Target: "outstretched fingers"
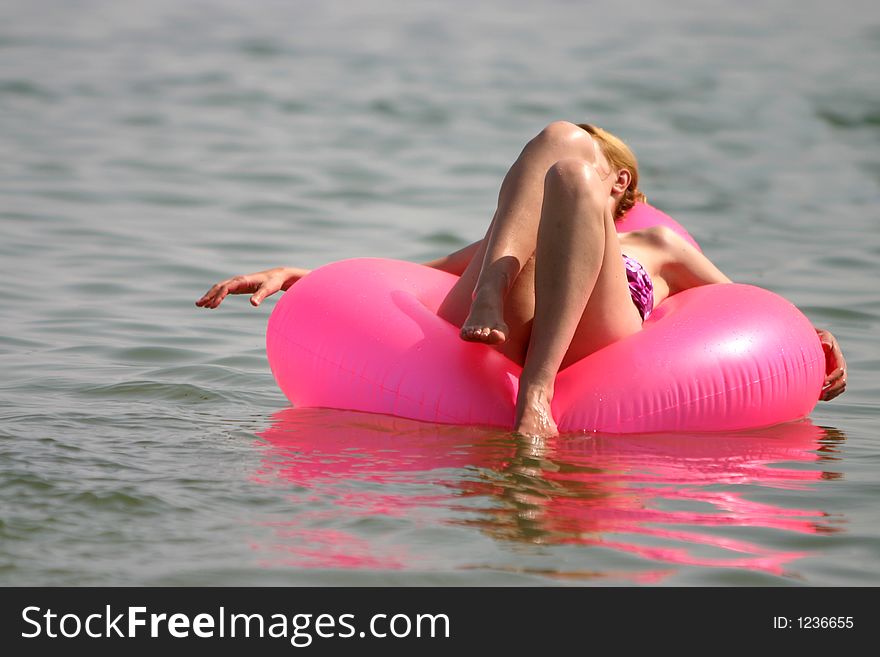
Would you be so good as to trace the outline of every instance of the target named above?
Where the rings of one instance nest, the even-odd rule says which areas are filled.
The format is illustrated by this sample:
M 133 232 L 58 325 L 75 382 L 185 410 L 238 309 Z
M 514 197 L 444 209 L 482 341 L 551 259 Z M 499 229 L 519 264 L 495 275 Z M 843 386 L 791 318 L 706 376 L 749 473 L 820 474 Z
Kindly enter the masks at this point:
M 244 275 L 238 275 L 215 284 L 199 299 L 194 304 L 199 307 L 217 308 L 227 295 L 251 293 L 250 303 L 255 307 L 260 305 L 263 300 L 281 290 L 285 290 L 310 272 L 307 270 L 298 268 L 279 267 L 271 269 Z
M 218 283 L 211 287 L 200 299 L 195 302 L 195 306 L 215 309 L 219 306 L 228 294 L 238 294 L 252 292 L 257 288 L 254 282 L 247 277 L 241 276 L 237 276 Z
M 281 283 L 274 279 L 270 279 L 263 283 L 262 283 L 255 293 L 250 298 L 250 302 L 254 307 L 258 307 L 264 299 L 278 292 L 281 288 Z
M 195 302 L 195 306 L 209 308 L 216 308 L 228 294 L 228 287 L 226 282 L 218 283 L 213 286 L 199 299 Z

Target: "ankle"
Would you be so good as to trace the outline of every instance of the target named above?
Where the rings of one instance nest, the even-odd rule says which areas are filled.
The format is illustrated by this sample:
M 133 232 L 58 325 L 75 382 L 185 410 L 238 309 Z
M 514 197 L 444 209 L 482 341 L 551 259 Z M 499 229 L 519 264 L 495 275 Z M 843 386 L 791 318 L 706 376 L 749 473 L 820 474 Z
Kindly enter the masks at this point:
M 520 392 L 531 394 L 542 394 L 551 399 L 553 395 L 557 371 L 543 367 L 536 367 L 527 361 L 520 376 L 519 385 Z
M 472 300 L 475 301 L 479 300 L 485 303 L 500 303 L 506 295 L 509 285 L 509 278 L 506 273 L 496 273 L 495 275 L 489 276 L 481 276 L 474 288 L 472 295 Z
M 525 402 L 537 402 L 549 404 L 553 400 L 554 390 L 553 383 L 541 382 L 532 381 L 528 383 L 520 383 L 518 399 Z
M 513 429 L 515 433 L 526 436 L 537 437 L 548 437 L 558 434 L 558 429 L 552 414 L 552 388 L 538 387 L 533 386 L 528 388 L 521 388 L 518 395 Z

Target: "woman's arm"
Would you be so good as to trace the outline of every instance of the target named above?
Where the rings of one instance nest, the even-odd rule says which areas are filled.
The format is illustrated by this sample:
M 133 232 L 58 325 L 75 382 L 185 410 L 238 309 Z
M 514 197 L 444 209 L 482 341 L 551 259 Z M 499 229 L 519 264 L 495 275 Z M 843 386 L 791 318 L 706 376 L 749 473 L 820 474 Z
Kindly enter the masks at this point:
M 658 240 L 665 255 L 664 262 L 661 269 L 662 275 L 668 284 L 672 295 L 690 288 L 709 284 L 728 283 L 733 282 L 722 272 L 701 252 L 686 240 L 670 229 L 665 229 L 656 232 L 652 239 Z
M 423 263 L 426 266 L 451 273 L 460 277 L 482 244 L 482 239 L 453 253 L 432 261 Z
M 195 302 L 196 307 L 217 308 L 228 294 L 237 294 L 252 293 L 250 303 L 256 307 L 267 297 L 281 290 L 286 290 L 301 278 L 308 274 L 309 270 L 298 268 L 280 267 L 250 274 L 235 276 L 220 282 L 211 287 L 200 299 Z
M 251 293 L 250 303 L 254 306 L 259 306 L 264 299 L 281 290 L 286 290 L 310 272 L 306 268 L 278 267 L 259 272 L 231 277 L 214 285 L 194 304 L 199 307 L 217 308 L 229 294 L 240 294 Z M 445 271 L 458 276 L 462 274 L 481 245 L 481 240 L 455 252 L 424 264 L 426 266 Z
M 672 238 L 665 234 L 662 238 L 667 242 L 664 246 L 669 252 L 669 259 L 664 268 L 664 275 L 670 287 L 670 294 L 692 287 L 713 283 L 727 283 L 731 282 L 712 262 L 690 244 L 677 235 Z M 846 391 L 846 362 L 837 339 L 827 330 L 815 329 L 822 345 L 826 361 L 826 374 L 820 394 L 820 400 L 829 401 Z

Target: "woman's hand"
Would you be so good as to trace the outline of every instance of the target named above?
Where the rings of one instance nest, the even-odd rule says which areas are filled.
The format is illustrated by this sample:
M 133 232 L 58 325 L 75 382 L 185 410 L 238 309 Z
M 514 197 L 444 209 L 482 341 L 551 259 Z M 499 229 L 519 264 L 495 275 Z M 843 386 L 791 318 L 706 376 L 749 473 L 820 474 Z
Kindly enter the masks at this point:
M 836 338 L 828 330 L 816 329 L 825 354 L 826 362 L 826 375 L 819 399 L 828 402 L 844 392 L 846 388 L 846 362 Z
M 280 267 L 250 274 L 235 276 L 215 284 L 194 304 L 199 307 L 217 308 L 228 294 L 239 294 L 252 293 L 250 303 L 256 307 L 266 298 L 281 290 L 286 290 L 310 271 L 305 269 Z

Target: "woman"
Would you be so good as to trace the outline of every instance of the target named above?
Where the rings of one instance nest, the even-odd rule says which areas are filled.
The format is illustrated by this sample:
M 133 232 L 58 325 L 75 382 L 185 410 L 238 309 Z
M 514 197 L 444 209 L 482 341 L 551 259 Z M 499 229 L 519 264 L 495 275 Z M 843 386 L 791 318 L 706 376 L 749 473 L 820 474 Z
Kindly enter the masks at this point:
M 558 432 L 550 410 L 555 378 L 560 369 L 611 343 L 638 331 L 654 306 L 672 294 L 700 285 L 731 282 L 705 256 L 673 231 L 660 227 L 618 235 L 614 223 L 643 196 L 638 189 L 638 166 L 635 156 L 621 140 L 598 127 L 561 121 L 550 124 L 527 144 L 502 181 L 497 209 L 484 239 L 427 265 L 461 276 L 439 308 L 439 315 L 460 328 L 462 339 L 487 343 L 522 365 L 514 428 L 517 433 L 545 437 Z M 285 290 L 308 272 L 302 269 L 277 268 L 216 283 L 195 305 L 215 309 L 227 294 L 252 293 L 251 302 L 255 306 L 279 289 Z M 834 337 L 826 331 L 818 331 L 826 354 L 826 377 L 821 399 L 830 399 L 845 391 L 845 361 Z

